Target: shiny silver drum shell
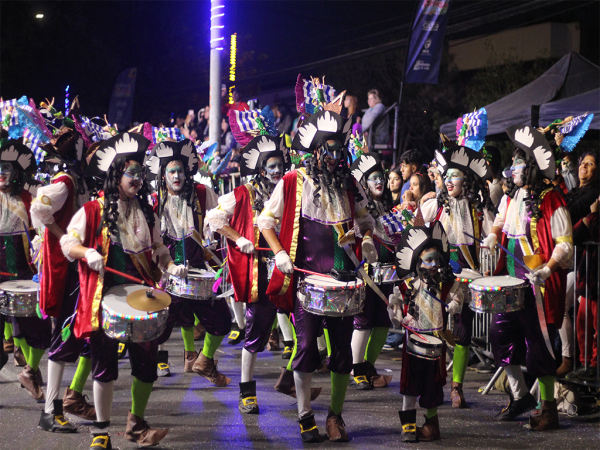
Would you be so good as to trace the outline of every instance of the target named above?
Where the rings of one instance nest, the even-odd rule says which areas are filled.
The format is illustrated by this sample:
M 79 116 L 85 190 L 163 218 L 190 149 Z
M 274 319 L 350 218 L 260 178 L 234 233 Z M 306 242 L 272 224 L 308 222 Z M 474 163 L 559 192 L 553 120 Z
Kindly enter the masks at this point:
M 352 316 L 362 312 L 365 296 L 365 286 L 362 280 L 358 279 L 354 282 L 344 282 L 336 280 L 332 278 L 310 275 L 303 279 L 300 283 L 298 291 L 298 300 L 303 309 L 313 314 L 333 317 Z
M 170 275 L 164 284 L 164 290 L 169 293 L 184 298 L 201 301 L 212 300 L 216 297 L 213 288 L 215 281 L 215 273 L 206 271 L 202 271 L 195 269 L 191 269 L 188 274 L 187 278 L 181 278 Z
M 263 257 L 263 259 L 262 259 L 265 264 L 267 268 L 267 281 L 270 281 L 272 277 L 275 266 L 275 259 L 274 257 L 270 258 L 271 257 Z
M 517 311 L 524 308 L 524 295 L 525 289 L 531 289 L 529 283 L 523 280 L 506 275 L 500 276 L 480 277 L 469 284 L 469 288 L 471 292 L 471 299 L 470 308 L 476 312 L 499 313 L 504 313 Z
M 396 265 L 391 263 L 373 263 L 372 266 L 373 275 L 372 276 L 373 281 L 377 284 L 392 284 L 399 280 L 396 271 Z
M 145 342 L 154 340 L 160 337 L 165 330 L 169 309 L 166 308 L 160 311 L 147 313 L 133 308 L 127 304 L 126 299 L 128 295 L 140 289 L 145 290 L 148 288 L 141 285 L 119 285 L 108 290 L 102 301 L 102 328 L 107 335 L 122 342 Z
M 32 317 L 37 316 L 37 307 L 39 300 L 39 284 L 32 280 L 17 280 L 0 283 L 0 313 L 11 316 L 20 317 Z
M 469 304 L 471 300 L 471 292 L 469 288 L 469 284 L 476 279 L 481 278 L 482 274 L 478 272 L 471 269 L 462 269 L 461 274 L 454 274 L 456 277 L 456 281 L 460 283 L 460 287 L 463 291 L 464 303 Z
M 440 359 L 444 350 L 444 344 L 440 339 L 429 335 L 421 335 L 426 339 L 424 340 L 415 334 L 407 332 L 408 339 L 406 339 L 407 347 L 407 352 L 412 355 L 419 358 L 429 360 L 436 360 Z

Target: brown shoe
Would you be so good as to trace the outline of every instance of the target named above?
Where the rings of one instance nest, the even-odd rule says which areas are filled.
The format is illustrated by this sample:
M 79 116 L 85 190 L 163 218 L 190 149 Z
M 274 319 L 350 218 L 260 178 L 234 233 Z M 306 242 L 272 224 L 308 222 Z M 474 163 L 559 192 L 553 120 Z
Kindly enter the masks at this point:
M 15 346 L 14 345 L 14 340 L 12 336 L 9 340 L 4 340 L 3 343 L 4 352 L 9 353 L 13 353 L 14 351 Z
M 333 411 L 329 407 L 326 423 L 326 429 L 327 435 L 330 441 L 339 442 L 348 442 L 349 440 L 348 436 L 345 429 L 345 424 L 343 420 L 341 415 L 335 415 Z
M 21 387 L 25 388 L 28 392 L 36 401 L 40 402 L 45 400 L 45 395 L 42 388 L 38 382 L 36 374 L 40 371 L 35 371 L 28 365 L 26 365 L 23 370 L 18 376 L 18 379 L 21 384 Z
M 217 370 L 215 360 L 211 358 L 206 357 L 201 351 L 197 358 L 192 367 L 192 371 L 204 377 L 215 385 L 219 387 L 224 387 L 230 384 L 231 379 L 227 377 L 221 373 Z
M 569 357 L 564 357 L 563 356 L 561 365 L 559 367 L 556 372 L 556 377 L 559 378 L 563 378 L 568 374 L 573 371 L 573 358 Z
M 274 328 L 271 332 L 266 348 L 270 351 L 280 351 L 279 332 L 277 328 Z
M 88 421 L 96 421 L 96 414 L 95 407 L 88 403 L 88 399 L 85 395 L 69 388 L 67 388 L 63 397 L 63 410 L 65 413 L 69 413 Z
M 462 387 L 463 383 L 455 382 L 453 381 L 451 385 L 451 402 L 453 408 L 468 408 L 463 392 Z
M 192 373 L 194 372 L 192 368 L 198 356 L 198 353 L 194 351 L 184 351 L 184 373 Z
M 169 431 L 169 429 L 152 429 L 148 423 L 140 417 L 128 412 L 127 427 L 126 426 L 125 438 L 129 441 L 134 442 L 143 447 L 155 446 L 162 441 Z
M 197 341 L 203 340 L 205 338 L 206 332 L 205 328 L 199 323 L 194 328 L 194 340 Z
M 529 424 L 532 431 L 546 431 L 560 428 L 559 427 L 559 423 L 556 400 L 551 402 L 542 400 L 541 409 L 533 412 L 530 417 Z
M 286 366 L 281 368 L 280 376 L 274 387 L 277 391 L 286 395 L 296 398 L 295 381 L 294 383 L 293 371 L 287 370 Z M 317 399 L 321 393 L 322 387 L 317 387 L 315 388 L 311 388 L 311 402 Z
M 431 441 L 440 439 L 440 435 L 438 415 L 436 414 L 435 416 L 428 419 L 425 415 L 425 424 L 421 427 L 417 427 L 417 438 L 421 441 Z
M 13 354 L 14 361 L 14 365 L 18 367 L 23 367 L 27 364 L 25 356 L 20 347 L 15 347 L 14 350 L 14 356 Z
M 393 377 L 392 375 L 382 375 L 376 374 L 378 375 L 373 376 L 371 380 L 373 387 L 378 388 L 383 388 L 388 386 L 391 381 Z

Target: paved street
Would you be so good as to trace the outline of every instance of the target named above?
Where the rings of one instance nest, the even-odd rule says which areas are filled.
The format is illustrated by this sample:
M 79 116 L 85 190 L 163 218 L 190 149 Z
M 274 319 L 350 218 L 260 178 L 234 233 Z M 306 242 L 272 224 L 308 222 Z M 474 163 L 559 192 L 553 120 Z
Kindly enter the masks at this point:
M 394 378 L 389 388 L 372 391 L 357 391 L 353 386 L 349 387 L 343 417 L 352 442 L 345 444 L 303 444 L 300 439 L 295 400 L 273 390 L 282 363 L 281 352 L 263 352 L 257 360 L 256 376 L 261 414 L 257 416 L 242 416 L 237 409 L 241 344 L 234 347 L 224 343 L 217 354 L 220 370 L 234 380 L 228 388 L 215 388 L 203 378 L 192 374 L 183 374 L 183 345 L 178 332 L 174 332 L 171 341 L 167 344 L 172 364 L 172 377 L 157 380 L 148 406 L 146 419 L 155 427 L 171 427 L 161 449 L 247 449 L 350 448 L 362 449 L 419 448 L 583 449 L 598 448 L 600 429 L 599 414 L 571 419 L 561 415 L 561 430 L 536 434 L 523 428 L 526 418 L 520 422 L 497 423 L 491 417 L 504 406 L 508 397 L 493 390 L 488 396 L 479 395 L 478 390 L 491 376 L 468 370 L 465 385 L 465 395 L 472 408 L 464 410 L 452 410 L 448 402 L 439 409 L 442 441 L 408 445 L 401 442 L 401 431 L 397 411 L 401 404 L 399 389 L 400 362 L 391 359 L 400 357 L 400 352 L 384 352 L 377 365 L 380 371 L 392 370 Z M 91 441 L 87 424 L 81 423 L 78 434 L 60 435 L 39 431 L 36 426 L 44 404 L 36 404 L 16 380 L 20 368 L 13 367 L 12 356 L 0 375 L 0 449 L 20 450 L 80 449 L 87 448 Z M 130 402 L 130 383 L 129 362 L 126 358 L 121 363 L 120 377 L 115 386 L 112 427 L 112 444 L 124 450 L 138 447 L 124 439 L 126 417 Z M 324 387 L 322 394 L 313 404 L 320 431 L 324 433 L 330 389 L 328 374 L 315 374 L 312 385 Z M 75 365 L 67 365 L 63 388 L 74 373 Z M 45 357 L 41 366 L 45 380 L 47 363 Z M 91 396 L 91 381 L 87 382 L 86 393 Z M 450 397 L 446 389 L 446 402 Z M 202 342 L 196 342 L 198 350 Z

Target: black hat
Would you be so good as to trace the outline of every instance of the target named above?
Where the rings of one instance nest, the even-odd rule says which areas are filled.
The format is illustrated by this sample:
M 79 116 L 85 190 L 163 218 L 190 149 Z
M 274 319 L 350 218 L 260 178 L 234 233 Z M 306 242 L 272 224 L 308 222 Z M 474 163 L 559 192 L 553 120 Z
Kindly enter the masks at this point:
M 509 137 L 515 146 L 525 151 L 527 155 L 534 160 L 545 178 L 550 180 L 554 180 L 556 167 L 553 151 L 549 143 L 542 133 L 529 126 L 513 126 L 506 130 Z
M 244 148 L 240 165 L 240 171 L 242 176 L 248 176 L 258 174 L 265 161 L 273 157 L 281 157 L 284 165 L 284 171 L 288 171 L 291 163 L 288 150 L 285 144 L 285 139 L 281 136 L 274 137 L 269 135 L 263 135 L 253 138 Z
M 197 152 L 195 145 L 191 140 L 187 139 L 179 142 L 167 141 L 163 141 L 157 144 L 153 147 L 151 155 L 145 163 L 149 170 L 148 179 L 153 180 L 158 176 L 161 167 L 165 167 L 169 162 L 177 160 L 182 161 L 187 176 L 193 176 L 197 173 L 199 164 Z
M 484 181 L 492 179 L 492 174 L 486 161 L 483 153 L 477 152 L 467 147 L 455 145 L 449 148 L 446 152 L 442 153 L 436 150 L 435 155 L 435 159 L 442 174 L 446 173 L 448 169 L 455 168 L 463 171 L 469 171 L 477 177 Z
M 440 221 L 434 221 L 430 227 L 421 226 L 413 227 L 404 232 L 400 241 L 396 247 L 397 276 L 401 279 L 407 278 L 411 274 L 415 274 L 417 262 L 422 251 L 430 247 L 436 247 L 441 252 L 447 254 L 449 249 L 447 235 Z
M 134 160 L 142 164 L 146 155 L 146 150 L 151 142 L 140 134 L 124 132 L 101 143 L 97 150 L 93 155 L 89 163 L 86 175 L 101 178 L 105 178 L 110 168 L 116 161 L 123 160 Z
M 304 121 L 295 136 L 292 145 L 292 149 L 300 151 L 313 152 L 319 144 L 331 139 L 339 139 L 345 147 L 351 137 L 352 127 L 352 117 L 347 119 L 332 111 L 324 110 L 314 114 Z
M 36 161 L 33 153 L 31 149 L 22 143 L 22 139 L 17 140 L 8 140 L 0 149 L 0 162 L 9 162 L 13 164 L 15 168 L 25 173 L 32 173 L 36 171 Z
M 359 182 L 364 178 L 368 178 L 370 174 L 376 171 L 380 171 L 383 172 L 383 169 L 379 155 L 370 153 L 362 155 L 354 161 L 350 168 L 351 172 L 355 179 Z

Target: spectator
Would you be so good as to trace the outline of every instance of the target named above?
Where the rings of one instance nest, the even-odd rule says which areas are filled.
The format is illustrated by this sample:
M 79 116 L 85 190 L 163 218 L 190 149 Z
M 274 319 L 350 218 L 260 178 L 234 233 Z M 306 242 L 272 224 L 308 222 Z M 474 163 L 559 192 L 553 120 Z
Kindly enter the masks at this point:
M 565 197 L 573 225 L 588 214 L 590 206 L 598 197 L 599 193 L 599 185 L 598 181 L 599 177 L 597 163 L 598 165 L 598 153 L 594 151 L 590 151 L 583 154 L 579 161 L 579 167 L 578 171 L 580 186 L 571 190 Z
M 356 96 L 350 95 L 346 95 L 344 99 L 344 106 L 347 110 L 348 118 L 351 114 L 356 116 L 356 123 L 360 123 L 361 119 L 359 115 L 358 114 L 359 110 L 358 109 L 358 99 Z
M 290 110 L 289 106 L 285 103 L 280 103 L 275 113 L 276 120 L 275 125 L 279 134 L 290 135 L 293 125 L 294 118 Z
M 372 133 L 372 144 L 380 144 L 387 145 L 389 141 L 389 117 L 386 115 L 379 120 L 376 120 L 384 115 L 386 109 L 381 101 L 381 97 L 378 90 L 373 89 L 368 92 L 368 100 L 369 108 L 365 113 L 362 120 L 362 129 L 364 133 Z
M 235 143 L 231 129 L 229 123 L 228 116 L 224 116 L 222 120 L 221 127 L 222 132 L 220 140 L 220 156 L 223 157 L 226 155 Z
M 241 101 L 241 92 L 237 87 L 232 89 L 232 96 L 233 102 L 232 104 L 226 103 L 222 106 L 222 113 L 225 117 L 228 115 L 229 110 L 242 111 L 248 111 L 249 107 L 247 103 Z
M 488 157 L 487 161 L 492 173 L 493 179 L 492 181 L 488 181 L 488 188 L 490 193 L 490 197 L 496 209 L 504 193 L 500 181 L 501 173 L 501 153 L 495 146 L 485 145 L 485 151 Z
M 410 178 L 414 173 L 418 171 L 422 164 L 421 154 L 417 149 L 413 149 L 405 152 L 400 156 L 400 169 L 402 174 L 402 178 L 405 183 L 402 188 L 401 192 L 401 196 L 409 189 L 410 185 Z
M 432 192 L 432 186 L 431 181 L 424 170 L 413 174 L 410 179 L 410 187 L 402 196 L 402 202 L 398 209 L 400 210 L 404 209 L 408 209 L 413 212 L 425 201 L 435 197 L 435 193 Z
M 563 157 L 561 164 L 561 173 L 565 183 L 568 192 L 579 186 L 579 182 L 577 172 L 577 168 L 572 154 L 566 153 Z
M 403 183 L 402 180 L 402 174 L 399 167 L 397 167 L 391 171 L 388 178 L 388 186 L 392 195 L 393 202 L 393 206 L 399 205 L 401 202 L 401 192 Z
M 198 123 L 197 130 L 199 139 L 204 141 L 208 136 L 208 131 L 209 133 L 208 127 L 210 111 L 210 107 L 208 105 L 199 111 L 198 117 Z

